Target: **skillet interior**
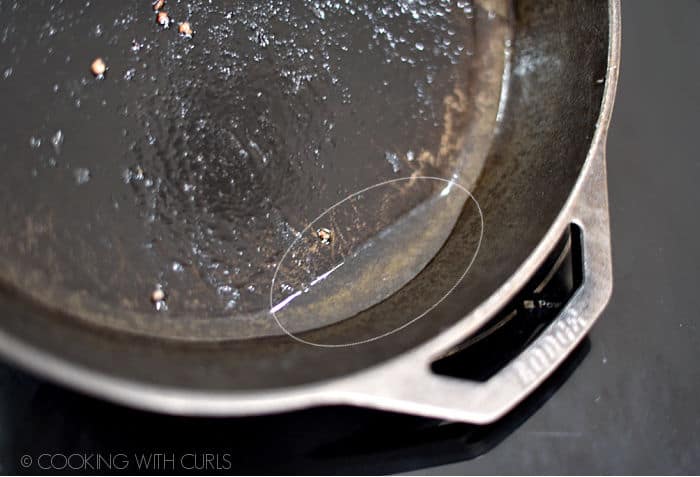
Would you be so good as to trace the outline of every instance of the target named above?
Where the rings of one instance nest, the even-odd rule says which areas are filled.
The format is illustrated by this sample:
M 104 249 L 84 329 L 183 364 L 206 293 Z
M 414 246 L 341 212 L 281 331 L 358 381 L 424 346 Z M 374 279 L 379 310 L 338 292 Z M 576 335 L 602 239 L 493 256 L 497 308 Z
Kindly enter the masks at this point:
M 361 347 L 329 350 L 310 347 L 283 337 L 209 343 L 186 342 L 134 336 L 93 327 L 23 300 L 16 291 L 4 290 L 2 297 L 3 317 L 2 328 L 22 340 L 62 358 L 105 373 L 139 381 L 195 389 L 260 389 L 300 384 L 357 371 L 409 349 L 458 320 L 485 299 L 518 267 L 546 232 L 567 197 L 583 164 L 599 113 L 604 86 L 596 81 L 605 77 L 608 31 L 607 2 L 538 2 L 526 0 L 515 3 L 512 67 L 504 113 L 484 168 L 473 192 L 484 212 L 485 226 L 481 251 L 466 280 L 432 313 L 399 333 Z M 350 320 L 309 334 L 310 338 L 321 341 L 344 336 L 350 326 L 372 332 L 372 326 L 387 327 L 386 319 L 402 320 L 401 307 L 408 311 L 425 305 L 426 290 L 434 288 L 441 276 L 454 277 L 449 266 L 464 263 L 464 250 L 474 246 L 475 211 L 469 205 L 437 258 L 410 284 L 404 300 L 383 303 Z
M 150 6 L 134 0 L 73 5 L 41 1 L 10 8 L 0 63 L 11 64 L 13 70 L 0 85 L 0 97 L 14 114 L 0 135 L 6 174 L 0 184 L 10 206 L 0 216 L 7 226 L 0 234 L 0 277 L 40 302 L 95 324 L 129 332 L 192 340 L 237 339 L 283 334 L 269 316 L 267 295 L 273 272 L 279 267 L 277 296 L 296 291 L 335 266 L 340 256 L 343 264 L 303 308 L 295 300 L 293 324 L 297 330 L 318 328 L 348 317 L 391 295 L 417 273 L 445 241 L 467 196 L 459 190 L 442 199 L 444 183 L 413 180 L 391 183 L 333 211 L 327 222 L 337 233 L 331 245 L 320 248 L 311 230 L 303 234 L 311 243 L 282 261 L 283 254 L 307 223 L 324 209 L 356 190 L 391 179 L 420 176 L 455 177 L 468 188 L 477 179 L 492 137 L 503 80 L 505 39 L 509 33 L 507 0 L 420 3 L 383 0 L 342 4 L 271 0 L 254 4 L 169 1 L 166 8 L 174 21 L 189 19 L 197 30 L 190 40 L 155 24 Z M 110 65 L 103 82 L 92 78 L 86 65 L 98 54 Z M 167 313 L 155 311 L 148 297 L 157 283 L 167 292 Z

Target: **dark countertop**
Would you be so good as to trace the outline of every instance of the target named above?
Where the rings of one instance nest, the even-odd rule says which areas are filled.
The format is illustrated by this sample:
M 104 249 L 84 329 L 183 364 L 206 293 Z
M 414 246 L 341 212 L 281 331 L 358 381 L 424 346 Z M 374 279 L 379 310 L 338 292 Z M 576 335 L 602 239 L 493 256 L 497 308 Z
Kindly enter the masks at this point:
M 182 419 L 137 412 L 84 397 L 35 379 L 9 366 L 0 366 L 0 472 L 13 472 L 23 454 L 90 452 L 209 452 L 230 454 L 232 472 L 383 473 L 412 471 L 435 474 L 465 474 L 700 473 L 700 366 L 697 359 L 700 342 L 696 320 L 700 306 L 700 249 L 696 246 L 700 212 L 700 157 L 696 149 L 697 115 L 700 111 L 698 83 L 700 36 L 697 32 L 700 2 L 692 0 L 656 1 L 623 1 L 623 33 L 622 74 L 608 148 L 608 161 L 615 285 L 612 301 L 589 337 L 568 363 L 536 394 L 498 424 L 485 427 L 451 424 L 438 426 L 434 421 L 356 409 L 326 408 L 270 417 L 220 420 Z

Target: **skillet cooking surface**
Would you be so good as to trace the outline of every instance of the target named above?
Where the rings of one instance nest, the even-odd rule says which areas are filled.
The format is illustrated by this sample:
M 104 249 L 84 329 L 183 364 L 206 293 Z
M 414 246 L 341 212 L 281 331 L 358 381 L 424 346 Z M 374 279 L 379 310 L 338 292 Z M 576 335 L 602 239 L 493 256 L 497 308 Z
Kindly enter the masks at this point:
M 40 159 L 27 153 L 28 140 L 47 119 L 34 113 L 38 107 L 44 115 L 66 115 L 62 153 L 64 160 L 77 137 L 81 139 L 81 160 L 94 160 L 93 152 L 113 151 L 115 158 L 104 162 L 106 168 L 126 153 L 119 132 L 112 122 L 120 115 L 95 115 L 113 106 L 91 105 L 90 120 L 83 120 L 79 131 L 68 130 L 80 115 L 44 104 L 62 97 L 49 92 L 59 69 L 63 71 L 65 58 L 43 60 L 49 47 L 58 48 L 58 38 L 30 49 L 38 54 L 36 62 L 24 53 L 40 39 L 36 37 L 21 38 L 14 32 L 46 25 L 47 13 L 38 8 L 23 27 L 14 21 L 13 3 L 1 0 L 5 22 L 0 28 L 0 73 L 12 69 L 6 79 L 0 75 L 0 89 L 5 113 L 0 119 L 0 155 L 4 165 L 0 190 L 3 202 L 2 258 L 22 270 L 13 277 L 3 263 L 0 269 L 16 286 L 0 285 L 2 352 L 36 372 L 100 396 L 152 409 L 211 414 L 209 397 L 224 394 L 225 407 L 217 408 L 223 414 L 240 404 L 241 393 L 275 390 L 349 376 L 399 356 L 442 333 L 456 332 L 453 326 L 495 294 L 532 253 L 552 227 L 580 177 L 596 131 L 601 135 L 601 108 L 609 67 L 610 4 L 605 0 L 520 0 L 514 2 L 512 47 L 509 57 L 510 76 L 503 93 L 489 100 L 502 99 L 498 124 L 484 166 L 473 190 L 485 217 L 483 244 L 467 278 L 429 315 L 397 333 L 361 346 L 329 350 L 305 345 L 286 336 L 220 341 L 161 339 L 165 336 L 219 336 L 224 327 L 204 316 L 177 316 L 174 297 L 168 313 L 156 313 L 145 303 L 142 312 L 131 312 L 120 302 L 100 315 L 94 290 L 76 304 L 61 294 L 59 284 L 99 270 L 120 287 L 106 298 L 113 300 L 139 280 L 152 288 L 151 264 L 132 259 L 126 275 L 111 257 L 94 254 L 78 266 L 77 254 L 87 255 L 79 239 L 95 246 L 96 216 L 112 217 L 112 205 L 96 208 L 110 179 L 122 197 L 121 208 L 134 201 L 134 193 L 120 181 L 123 168 L 114 166 L 114 176 L 94 172 L 88 183 L 79 188 L 66 169 L 45 169 L 56 174 L 51 179 L 31 179 L 31 167 Z M 348 320 L 302 334 L 315 342 L 347 341 L 359 330 L 373 336 L 406 322 L 406 316 L 433 303 L 435 289 L 445 290 L 455 281 L 450 268 L 461 269 L 477 229 L 469 203 L 434 259 L 399 292 Z M 119 71 L 114 60 L 128 49 L 132 38 L 126 38 L 113 57 L 108 44 L 96 44 L 89 35 L 95 24 L 122 10 L 121 3 L 103 1 L 94 21 L 86 21 L 76 41 L 67 42 L 63 48 L 83 52 L 80 75 L 92 80 L 86 70 L 97 55 L 110 61 L 110 74 Z M 489 25 L 489 10 L 500 16 L 492 2 L 482 2 L 486 9 L 475 8 L 475 53 L 469 59 L 470 71 L 496 71 L 487 64 L 503 55 L 487 54 L 489 41 L 479 41 L 479 25 Z M 105 236 L 147 239 L 138 203 L 112 223 Z M 62 217 L 61 233 L 48 236 L 28 218 L 40 206 Z M 489 98 L 475 93 L 481 83 L 471 74 L 467 83 L 471 107 L 467 111 L 479 111 Z M 124 91 L 118 73 L 99 85 L 117 95 Z M 74 231 L 73 213 L 89 217 L 92 225 Z M 65 277 L 53 272 L 48 263 L 73 263 Z M 151 18 L 139 20 L 141 35 L 155 34 Z M 61 238 L 61 249 L 71 254 L 50 254 L 48 245 Z M 129 330 L 145 330 L 149 336 L 113 331 L 114 326 Z M 227 324 L 243 322 L 231 314 L 220 319 Z M 118 126 L 142 131 L 123 118 Z M 137 276 L 138 270 L 149 272 L 148 281 Z M 28 300 L 27 290 L 45 303 Z M 106 130 L 116 134 L 99 136 L 92 133 Z M 27 61 L 38 69 L 19 68 Z M 41 249 L 53 262 L 42 261 Z M 67 312 L 51 310 L 60 304 Z M 43 136 L 55 133 L 54 124 Z M 123 26 L 133 33 L 134 23 Z M 143 300 L 143 290 L 138 289 L 138 300 Z M 79 210 L 93 206 L 91 214 Z M 207 399 L 197 401 L 190 392 Z M 91 321 L 111 326 L 91 326 Z M 133 165 L 131 155 L 123 163 Z M 101 286 L 96 279 L 86 284 Z
M 0 0 L 6 27 L 2 32 L 0 95 L 6 112 L 0 134 L 3 167 L 0 196 L 7 206 L 0 213 L 0 259 L 2 279 L 41 302 L 93 322 L 130 331 L 182 338 L 238 338 L 281 333 L 271 325 L 267 311 L 270 281 L 285 252 L 313 218 L 350 194 L 383 181 L 410 176 L 442 176 L 471 188 L 479 175 L 494 132 L 504 79 L 505 46 L 509 36 L 506 1 L 483 2 L 362 2 L 342 5 L 331 2 L 168 2 L 165 7 L 173 23 L 168 30 L 157 25 L 149 2 L 17 2 Z M 367 195 L 357 210 L 338 210 L 332 221 L 332 244 L 299 252 L 314 267 L 296 272 L 292 262 L 281 268 L 286 286 L 293 292 L 335 265 L 339 256 L 363 250 L 351 268 L 352 293 L 361 309 L 385 299 L 417 274 L 445 242 L 468 196 L 459 193 L 440 199 L 445 183 L 417 180 L 398 182 Z M 308 329 L 338 321 L 359 311 L 336 306 L 332 284 L 317 301 L 327 301 L 332 312 L 308 318 L 298 326 Z M 379 285 L 366 266 L 369 260 L 386 264 L 409 251 L 412 258 Z M 93 78 L 88 67 L 95 57 L 103 57 L 109 68 L 103 81 Z M 167 311 L 156 311 L 149 297 L 157 285 L 167 292 Z M 190 40 L 177 34 L 177 22 L 189 20 L 195 33 Z

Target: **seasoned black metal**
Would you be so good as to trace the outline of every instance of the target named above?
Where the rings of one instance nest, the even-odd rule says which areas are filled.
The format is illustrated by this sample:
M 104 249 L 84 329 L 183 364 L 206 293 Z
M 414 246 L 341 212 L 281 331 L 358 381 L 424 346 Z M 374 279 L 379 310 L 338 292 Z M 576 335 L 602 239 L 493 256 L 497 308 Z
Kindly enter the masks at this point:
M 210 191 L 175 218 L 147 201 L 154 199 L 140 178 L 125 192 L 123 172 L 130 158 L 113 158 L 119 165 L 104 162 L 133 141 L 127 181 L 139 175 L 137 156 L 147 161 L 146 145 L 120 132 L 134 130 L 129 116 L 116 114 L 128 80 L 112 82 L 112 77 L 130 71 L 122 52 L 134 39 L 138 45 L 155 29 L 151 17 L 134 25 L 130 35 L 110 36 L 119 25 L 122 2 L 93 2 L 93 8 L 75 11 L 76 30 L 62 36 L 43 25 L 53 7 L 33 8 L 24 25 L 13 23 L 12 2 L 1 1 L 9 32 L 0 54 L 0 64 L 11 64 L 16 55 L 39 55 L 37 69 L 16 68 L 0 85 L 5 114 L 0 121 L 0 152 L 3 162 L 0 196 L 5 207 L 0 242 L 4 286 L 0 293 L 1 331 L 42 352 L 47 359 L 46 374 L 61 374 L 51 358 L 129 382 L 205 392 L 275 389 L 326 380 L 363 370 L 419 345 L 474 309 L 516 270 L 544 236 L 570 194 L 586 158 L 601 107 L 606 70 L 609 21 L 606 1 L 548 1 L 516 0 L 511 17 L 492 20 L 506 23 L 511 33 L 507 90 L 482 101 L 500 104 L 499 117 L 483 168 L 471 188 L 486 218 L 480 253 L 466 280 L 435 311 L 401 332 L 357 348 L 329 351 L 300 344 L 286 336 L 216 340 L 216 333 L 203 338 L 197 319 L 211 312 L 207 304 L 219 299 L 203 289 L 193 289 L 190 315 L 163 322 L 178 333 L 133 333 L 114 329 L 130 315 L 134 322 L 153 316 L 150 301 L 139 301 L 154 283 L 152 257 L 145 246 L 144 210 L 157 214 L 154 248 L 175 246 L 180 238 L 209 233 L 195 221 L 214 217 L 213 228 L 221 223 L 215 217 L 238 205 L 227 202 L 221 175 L 204 176 Z M 475 246 L 476 213 L 468 203 L 449 238 L 426 268 L 400 292 L 351 319 L 307 333 L 308 339 L 331 342 L 359 332 L 372 336 L 401 323 L 412 309 L 428 306 L 436 288 L 446 289 L 464 263 L 464 249 Z M 386 145 L 373 150 L 365 141 L 328 145 L 348 157 L 340 157 L 331 176 L 345 178 L 349 167 L 356 174 L 351 182 L 327 182 L 323 187 L 339 187 L 346 195 L 377 178 L 392 177 L 391 167 L 379 173 L 375 162 L 365 168 L 345 165 L 352 154 L 377 155 Z M 387 93 L 398 109 L 417 107 L 401 103 L 406 83 L 395 81 L 403 72 L 397 67 L 393 90 L 353 98 L 356 116 L 336 119 L 338 128 L 361 137 L 377 124 L 368 120 L 389 111 L 372 110 L 373 98 Z M 251 83 L 243 84 L 250 95 L 235 99 L 235 92 L 214 83 L 197 95 L 197 109 L 182 114 L 210 115 L 209 127 L 222 129 L 232 101 L 257 102 Z M 439 139 L 425 121 L 412 122 L 402 115 L 388 117 L 379 134 L 389 142 L 410 137 L 439 146 Z M 197 130 L 196 120 L 188 132 L 205 147 L 224 155 L 237 140 L 224 141 L 217 131 Z M 56 146 L 46 142 L 57 130 L 35 131 L 35 110 L 48 100 L 57 107 L 46 112 L 46 124 L 58 124 L 66 139 Z M 171 83 L 187 89 L 187 71 L 171 67 L 152 80 L 166 91 Z M 166 161 L 157 174 L 180 190 L 190 182 L 181 170 Z M 283 166 L 258 171 L 267 191 L 277 189 L 289 173 Z M 96 84 L 88 70 L 91 59 L 104 55 L 110 67 L 106 80 Z M 179 111 L 158 109 L 160 102 L 141 96 L 152 115 L 179 115 Z M 261 113 L 254 108 L 241 116 L 240 128 L 254 127 Z M 166 130 L 157 133 L 174 137 L 157 155 L 179 150 L 178 133 Z M 42 157 L 29 157 L 31 136 L 43 136 Z M 280 137 L 297 139 L 296 118 L 288 118 Z M 45 77 L 55 73 L 62 100 L 56 102 Z M 290 99 L 282 93 L 263 99 L 272 110 Z M 158 42 L 148 54 L 173 56 L 176 50 Z M 35 31 L 39 25 L 46 35 L 38 47 L 23 31 Z M 330 204 L 311 193 L 318 201 L 305 201 L 307 209 L 319 211 Z M 288 144 L 270 136 L 268 148 L 284 151 Z M 53 295 L 60 287 L 83 291 L 71 297 Z M 113 235 L 105 246 L 99 224 L 107 224 Z M 31 176 L 32 168 L 16 159 L 20 155 L 36 162 L 36 177 Z M 92 41 L 79 41 L 100 25 L 104 31 Z M 435 64 L 436 77 L 453 67 L 448 62 Z M 358 61 L 354 80 L 361 84 L 366 73 Z M 126 250 L 142 250 L 123 263 L 118 256 Z M 259 154 L 254 146 L 241 143 L 249 157 Z M 258 190 L 243 176 L 233 178 L 252 190 Z M 77 187 L 84 175 L 82 168 L 90 169 L 90 181 Z M 245 80 L 265 87 L 263 75 Z M 249 197 L 255 203 L 265 202 L 266 193 Z M 152 75 L 135 62 L 136 75 Z M 74 124 L 76 101 L 82 98 L 79 117 Z M 71 98 L 71 86 L 88 92 Z M 197 340 L 187 340 L 188 329 L 196 329 Z M 75 62 L 82 73 L 70 78 Z M 314 116 L 309 127 L 324 127 Z M 443 164 L 436 168 L 441 173 L 454 169 Z M 487 11 L 476 7 L 474 15 L 489 15 Z M 176 193 L 160 200 L 182 200 Z M 141 117 L 138 128 L 154 120 Z M 477 90 L 467 99 L 475 101 L 480 98 Z M 128 8 L 133 13 L 140 2 L 132 2 Z M 198 304 L 194 297 L 202 291 L 204 299 Z M 169 227 L 183 219 L 182 229 Z M 467 102 L 466 107 L 478 109 L 480 104 Z M 323 95 L 328 92 L 309 90 L 308 94 Z M 79 137 L 80 150 L 70 143 Z M 234 32 L 247 38 L 252 31 Z M 482 37 L 475 30 L 470 42 Z M 262 44 L 273 39 L 256 37 Z

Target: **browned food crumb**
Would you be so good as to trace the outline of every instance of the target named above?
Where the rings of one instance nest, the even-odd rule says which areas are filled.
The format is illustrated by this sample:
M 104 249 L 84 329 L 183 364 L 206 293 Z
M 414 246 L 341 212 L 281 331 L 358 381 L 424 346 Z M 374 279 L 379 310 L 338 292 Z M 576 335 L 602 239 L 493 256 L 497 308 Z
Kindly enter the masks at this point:
M 193 33 L 193 31 L 189 22 L 183 22 L 179 24 L 179 28 L 178 29 L 179 33 L 188 38 L 192 37 Z
M 158 287 L 152 291 L 151 296 L 151 301 L 155 304 L 156 304 L 165 300 L 165 293 L 163 289 L 159 287 Z
M 316 230 L 316 234 L 319 240 L 324 244 L 329 244 L 332 240 L 332 231 L 326 228 L 320 228 Z
M 99 78 L 103 77 L 107 69 L 106 64 L 103 59 L 98 57 L 92 62 L 91 67 L 91 71 L 95 77 Z
M 166 0 L 155 0 L 153 3 L 153 10 L 156 11 L 160 10 L 164 7 L 165 1 Z
M 157 23 L 165 28 L 169 28 L 170 23 L 170 19 L 168 13 L 164 11 L 159 11 L 156 17 L 156 19 Z

